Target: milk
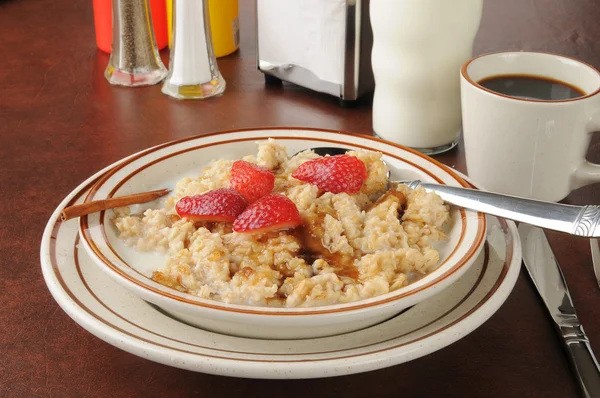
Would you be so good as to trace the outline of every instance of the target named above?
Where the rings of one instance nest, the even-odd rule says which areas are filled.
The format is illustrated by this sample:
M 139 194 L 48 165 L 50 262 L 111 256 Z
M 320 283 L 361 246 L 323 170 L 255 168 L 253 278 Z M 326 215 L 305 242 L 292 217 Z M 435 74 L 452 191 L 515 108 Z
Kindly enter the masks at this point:
M 426 153 L 440 153 L 455 145 L 461 127 L 460 84 L 459 72 L 461 67 L 472 55 L 472 45 L 480 23 L 483 0 L 370 0 L 370 15 L 374 38 L 372 54 L 372 63 L 376 84 L 373 106 L 373 126 L 375 133 L 384 139 L 418 149 Z

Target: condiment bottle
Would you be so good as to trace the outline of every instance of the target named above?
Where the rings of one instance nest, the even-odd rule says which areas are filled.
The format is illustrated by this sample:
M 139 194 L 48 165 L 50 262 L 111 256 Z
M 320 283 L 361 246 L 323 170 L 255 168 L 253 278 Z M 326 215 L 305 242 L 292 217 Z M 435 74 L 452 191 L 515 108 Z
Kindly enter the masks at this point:
M 162 92 L 178 99 L 198 99 L 211 97 L 222 93 L 225 89 L 225 81 L 219 71 L 213 49 L 211 37 L 210 21 L 208 15 L 208 0 L 175 0 L 173 6 L 173 44 L 171 50 L 169 73 L 162 87 Z
M 111 84 L 127 86 L 134 86 L 153 85 L 163 80 L 168 72 L 160 59 L 151 22 L 151 13 L 148 0 L 113 0 L 112 8 L 113 30 L 112 51 L 108 65 L 105 71 L 105 76 Z
M 372 65 L 376 84 L 373 105 L 373 128 L 376 134 L 384 139 L 408 146 L 427 154 L 441 153 L 456 145 L 461 127 L 460 68 L 472 55 L 472 45 L 479 27 L 482 11 L 482 0 L 370 0 L 370 15 L 373 34 Z
M 93 7 L 96 42 L 98 48 L 107 53 L 111 53 L 112 37 L 112 0 L 93 0 Z M 153 26 L 158 49 L 161 50 L 167 46 L 168 40 L 166 5 L 164 0 L 150 0 Z
M 236 51 L 239 47 L 239 21 L 238 17 L 239 11 L 239 7 L 238 0 L 208 0 L 208 4 L 211 28 L 212 40 L 215 56 L 218 58 L 228 55 Z M 169 46 L 172 47 L 172 12 L 173 0 L 166 0 L 168 26 Z

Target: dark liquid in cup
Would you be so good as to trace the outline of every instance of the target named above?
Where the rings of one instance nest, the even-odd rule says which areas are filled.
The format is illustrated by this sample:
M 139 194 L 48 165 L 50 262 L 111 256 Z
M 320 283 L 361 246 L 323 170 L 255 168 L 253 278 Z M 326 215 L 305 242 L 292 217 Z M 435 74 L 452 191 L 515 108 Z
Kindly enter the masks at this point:
M 564 100 L 576 98 L 586 95 L 583 90 L 579 88 L 564 82 L 548 78 L 528 75 L 499 75 L 486 78 L 478 82 L 478 84 L 492 91 L 512 97 L 539 100 Z

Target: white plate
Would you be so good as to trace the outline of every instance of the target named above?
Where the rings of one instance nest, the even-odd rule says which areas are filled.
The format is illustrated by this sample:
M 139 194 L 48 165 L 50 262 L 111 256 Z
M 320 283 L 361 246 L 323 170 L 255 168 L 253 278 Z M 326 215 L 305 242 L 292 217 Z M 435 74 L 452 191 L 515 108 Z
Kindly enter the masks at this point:
M 210 330 L 249 337 L 284 338 L 326 336 L 360 329 L 388 319 L 402 310 L 440 292 L 463 274 L 473 262 L 483 246 L 485 234 L 485 217 L 480 213 L 453 207 L 446 241 L 438 245 L 441 264 L 437 269 L 418 281 L 387 294 L 351 303 L 311 308 L 267 308 L 228 304 L 181 293 L 152 281 L 148 276 L 163 265 L 164 256 L 151 253 L 140 253 L 119 241 L 115 229 L 107 219 L 111 211 L 92 214 L 81 218 L 81 232 L 82 242 L 93 260 L 117 282 L 142 298 L 155 304 L 186 321 Z M 288 128 L 237 131 L 194 137 L 169 143 L 150 149 L 116 166 L 96 183 L 87 196 L 86 201 L 96 200 L 161 188 L 173 188 L 176 181 L 186 176 L 196 176 L 204 165 L 214 159 L 237 159 L 257 152 L 255 142 L 273 138 L 285 146 L 290 154 L 312 147 L 331 146 L 381 151 L 391 170 L 393 179 L 416 179 L 456 186 L 468 186 L 453 170 L 413 150 L 370 137 L 323 130 Z
M 50 219 L 42 239 L 41 252 L 42 271 L 49 290 L 66 313 L 88 331 L 107 342 L 128 352 L 161 363 L 190 370 L 221 375 L 258 378 L 313 378 L 352 374 L 391 366 L 420 357 L 440 349 L 465 336 L 486 321 L 504 302 L 512 290 L 519 273 L 521 258 L 521 248 L 514 223 L 488 216 L 488 229 L 484 251 L 464 275 L 441 293 L 416 305 L 393 319 L 363 330 L 339 336 L 307 340 L 261 340 L 233 337 L 201 330 L 175 320 L 121 287 L 98 268 L 80 246 L 77 221 L 60 222 L 60 212 L 66 206 L 80 202 L 103 170 L 82 184 L 63 200 Z

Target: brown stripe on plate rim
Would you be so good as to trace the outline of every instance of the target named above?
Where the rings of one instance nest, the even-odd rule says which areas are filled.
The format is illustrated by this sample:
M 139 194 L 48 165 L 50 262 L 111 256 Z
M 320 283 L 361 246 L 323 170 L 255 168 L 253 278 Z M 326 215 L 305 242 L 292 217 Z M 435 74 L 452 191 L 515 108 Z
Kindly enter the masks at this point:
M 75 241 L 73 255 L 77 272 L 88 293 L 107 310 L 125 322 L 146 332 L 167 340 L 197 348 L 229 353 L 253 355 L 276 356 L 289 356 L 289 353 L 259 353 L 228 350 L 194 344 L 172 338 L 150 330 L 130 321 L 114 311 L 107 305 L 96 295 L 88 284 L 82 272 L 80 264 L 77 245 L 79 241 L 79 235 Z M 316 355 L 327 354 L 346 351 L 350 349 L 355 350 L 385 343 L 405 336 L 412 333 L 417 332 L 429 326 L 450 314 L 466 301 L 470 297 L 481 282 L 487 270 L 489 263 L 489 246 L 486 241 L 484 245 L 484 262 L 475 283 L 463 298 L 451 308 L 436 318 L 424 325 L 400 335 L 395 336 L 388 339 L 350 348 L 318 352 L 306 352 L 292 354 L 295 356 Z M 169 315 L 167 315 L 178 322 L 182 322 Z M 391 318 L 387 322 L 401 314 L 399 314 Z M 192 327 L 205 330 L 196 326 L 190 326 Z M 407 345 L 413 341 L 405 342 Z M 377 325 L 367 327 L 368 329 Z
M 120 277 L 122 277 L 135 284 L 156 294 L 182 302 L 206 308 L 249 314 L 292 316 L 321 314 L 336 313 L 371 307 L 375 305 L 383 304 L 403 298 L 419 292 L 435 284 L 451 275 L 463 266 L 476 252 L 482 240 L 478 240 L 463 257 L 457 263 L 457 264 L 446 273 L 417 289 L 371 303 L 365 304 L 358 304 L 344 308 L 332 309 L 312 310 L 300 312 L 266 312 L 269 308 L 261 310 L 241 309 L 224 307 L 220 305 L 218 301 L 214 300 L 214 304 L 191 300 L 184 297 L 180 297 L 166 290 L 164 286 L 165 291 L 156 288 L 141 281 L 132 278 L 119 269 L 101 253 L 94 243 L 89 241 L 88 231 L 84 230 L 84 237 L 98 258 Z M 202 299 L 189 295 L 196 300 L 202 300 Z M 459 243 L 463 240 L 463 235 L 460 236 Z M 279 308 L 273 308 L 274 311 L 281 309 Z M 145 279 L 152 280 L 144 276 Z M 207 302 L 212 300 L 205 299 Z M 478 226 L 481 227 L 481 221 Z
M 164 345 L 138 336 L 130 333 L 108 322 L 94 313 L 77 298 L 67 286 L 60 273 L 56 256 L 56 239 L 51 240 L 50 252 L 52 265 L 54 271 L 63 289 L 73 300 L 81 308 L 94 318 L 105 325 L 114 329 L 135 339 L 170 350 L 196 355 L 219 359 L 249 362 L 292 362 L 290 361 L 266 360 L 254 360 L 243 358 L 238 358 L 222 357 L 183 350 Z M 468 312 L 451 323 L 438 330 L 420 338 L 410 342 L 411 343 L 416 342 L 443 331 L 465 319 L 489 300 L 498 289 L 504 280 L 508 272 L 508 266 L 512 262 L 513 250 L 513 244 L 507 244 L 506 247 L 508 249 L 501 273 L 492 288 L 481 301 Z M 293 362 L 316 362 L 348 358 L 367 355 L 401 347 L 410 343 L 403 343 L 398 345 L 371 352 L 334 358 L 291 361 Z M 59 218 L 55 223 L 52 234 L 56 238 L 63 223 Z M 508 226 L 505 220 L 498 219 L 504 231 L 508 231 Z M 512 241 L 512 235 L 507 235 Z M 486 267 L 487 269 L 487 262 L 485 262 Z M 74 203 L 73 199 L 70 203 Z
M 466 313 L 452 322 L 442 328 L 414 340 L 389 347 L 365 353 L 344 356 L 332 358 L 293 360 L 282 361 L 280 360 L 266 360 L 224 357 L 180 349 L 169 346 L 146 339 L 131 333 L 105 320 L 93 312 L 78 299 L 72 292 L 66 284 L 57 265 L 56 252 L 54 247 L 55 241 L 50 251 L 53 269 L 61 285 L 74 302 L 90 315 L 98 321 L 113 329 L 133 338 L 153 345 L 171 350 L 194 355 L 227 360 L 250 362 L 288 363 L 305 362 L 316 362 L 337 360 L 364 356 L 394 349 L 417 342 L 444 331 L 454 325 L 465 319 L 489 300 L 497 290 L 504 280 L 508 271 L 508 266 L 512 260 L 513 245 L 505 245 L 509 250 L 501 272 L 496 282 L 492 288 L 477 305 L 472 308 Z M 430 325 L 450 313 L 466 300 L 472 293 L 479 284 L 484 275 L 484 269 L 487 271 L 489 247 L 486 244 L 486 258 L 484 265 L 476 283 L 465 297 L 451 310 L 435 320 L 415 331 L 419 330 Z M 384 341 L 358 347 L 352 347 L 345 350 L 338 350 L 330 352 L 340 352 L 367 347 L 373 345 L 379 345 L 404 336 L 400 335 Z M 230 351 L 211 348 L 207 348 L 214 351 L 218 351 L 235 353 L 248 354 L 243 352 Z M 262 353 L 258 354 L 251 353 L 250 355 L 263 355 L 267 356 L 290 355 L 288 354 L 266 354 Z M 55 230 L 56 236 L 62 223 L 58 221 L 55 225 Z M 315 355 L 320 353 L 302 353 L 292 355 Z M 91 292 L 88 285 L 84 282 L 87 290 Z M 504 220 L 499 219 L 500 223 L 505 223 Z M 106 308 L 102 301 L 98 302 Z M 83 275 L 78 271 L 79 277 Z M 148 330 L 134 325 L 143 330 Z M 99 299 L 92 293 L 95 299 Z M 116 314 L 120 319 L 124 318 Z M 150 333 L 161 336 L 153 332 Z M 178 341 L 173 339 L 169 340 Z
M 152 345 L 179 352 L 199 356 L 228 360 L 250 362 L 286 363 L 303 362 L 317 362 L 351 358 L 363 356 L 399 348 L 403 346 L 417 342 L 444 331 L 465 319 L 488 301 L 498 289 L 504 280 L 508 271 L 508 266 L 512 261 L 513 245 L 505 245 L 509 250 L 501 272 L 493 287 L 476 306 L 452 322 L 439 329 L 412 341 L 403 343 L 390 347 L 370 352 L 331 358 L 316 359 L 294 360 L 283 361 L 279 360 L 264 360 L 241 358 L 235 358 L 218 356 L 179 349 L 152 341 L 131 333 L 101 318 L 93 312 L 78 299 L 67 286 L 62 277 L 58 268 L 55 249 L 52 246 L 50 252 L 55 256 L 51 257 L 53 269 L 61 285 L 74 302 L 90 315 L 98 321 L 111 328 L 135 339 L 148 343 Z M 378 345 L 403 336 L 397 336 L 393 338 L 385 341 L 372 344 L 370 345 Z M 62 223 L 58 222 L 55 226 L 56 235 L 58 233 L 58 229 Z M 479 284 L 484 275 L 483 271 L 478 278 L 477 284 Z M 367 347 L 363 346 L 361 347 L 353 347 L 346 350 L 339 350 L 339 352 L 354 349 Z M 278 354 L 253 354 L 257 355 L 273 356 Z M 211 348 L 209 349 L 226 352 L 230 351 L 221 350 Z M 488 260 L 484 264 L 487 271 Z M 292 354 L 295 355 L 312 355 L 310 354 Z M 500 222 L 506 224 L 504 220 L 499 219 Z M 461 302 L 466 300 L 467 296 Z M 103 302 L 99 303 L 104 306 Z
M 136 175 L 155 164 L 184 153 L 217 145 L 229 144 L 235 142 L 246 141 L 265 140 L 272 137 L 266 136 L 252 136 L 254 137 L 240 139 L 220 141 L 217 143 L 211 143 L 188 148 L 178 151 L 154 160 L 145 164 L 133 171 L 119 182 L 108 194 L 106 198 L 112 198 L 120 187 Z M 147 278 L 123 259 L 113 247 L 108 238 L 105 231 L 105 211 L 100 211 L 100 222 L 102 234 L 104 238 L 104 242 L 107 247 L 117 259 L 144 278 Z M 439 183 L 444 183 L 440 178 L 414 163 L 405 159 L 385 151 L 381 151 L 381 153 L 396 159 L 418 169 L 427 174 Z M 325 142 L 344 145 L 347 143 L 334 140 L 308 137 L 303 140 Z M 103 261 L 121 275 L 129 279 L 127 275 L 123 274 L 119 271 L 118 266 L 114 268 L 114 264 L 103 255 L 99 254 Z M 463 223 L 463 228 L 457 245 L 448 257 L 450 257 L 457 251 L 460 244 L 464 239 L 465 233 L 465 227 Z M 297 137 L 282 136 L 276 138 L 281 140 L 292 139 L 297 140 Z M 459 209 L 462 221 L 466 219 L 466 215 L 463 209 Z M 372 148 L 362 145 L 352 145 L 367 150 L 372 150 Z M 93 189 L 94 193 L 90 200 L 92 200 L 100 186 L 95 185 Z M 84 215 L 85 219 L 82 223 L 89 228 L 87 215 Z M 91 243 L 88 239 L 84 238 L 90 247 Z M 442 266 L 446 262 L 442 262 L 438 267 Z M 88 193 L 87 202 L 90 197 L 90 193 Z M 160 288 L 157 292 L 164 292 Z M 94 244 L 94 250 L 98 246 Z M 144 285 L 150 288 L 152 286 Z
M 346 131 L 329 129 L 305 127 L 293 127 L 285 126 L 281 127 L 273 126 L 268 127 L 225 130 L 204 134 L 200 134 L 171 141 L 143 150 L 136 154 L 132 155 L 130 159 L 116 166 L 100 177 L 94 185 L 101 185 L 111 176 L 123 167 L 147 154 L 170 146 L 179 144 L 201 138 L 210 137 L 227 134 L 276 130 L 304 131 L 321 132 L 349 136 L 374 141 L 400 149 L 422 158 L 432 163 L 441 168 L 453 177 L 464 187 L 469 187 L 468 183 L 461 177 L 456 174 L 451 168 L 440 162 L 414 149 L 376 137 L 358 133 L 351 133 Z M 320 140 L 319 138 L 305 137 L 288 137 L 293 139 Z M 250 140 L 240 138 L 232 141 Z M 86 197 L 85 201 L 89 200 Z
M 165 290 L 164 287 L 157 288 L 137 279 L 133 278 L 122 271 L 102 254 L 89 234 L 88 216 L 83 216 L 80 220 L 80 230 L 82 237 L 99 259 L 120 277 L 155 294 L 189 304 L 201 307 L 232 312 L 251 314 L 291 316 L 336 313 L 366 308 L 394 301 L 417 293 L 445 279 L 464 266 L 476 252 L 485 237 L 486 223 L 485 217 L 482 213 L 478 213 L 478 235 L 475 242 L 463 257 L 457 261 L 456 265 L 446 273 L 417 289 L 366 304 L 354 304 L 344 308 L 294 311 L 284 312 L 279 309 L 266 309 L 260 310 L 252 309 L 227 307 L 225 303 L 203 301 L 199 298 L 189 295 L 190 299 Z M 206 144 L 182 150 L 163 157 L 133 171 L 112 190 L 109 197 L 113 195 L 123 183 L 139 172 L 152 164 L 181 153 L 213 146 L 242 141 L 251 141 L 269 138 L 253 136 L 241 139 L 227 140 Z M 424 168 L 394 154 L 383 151 L 382 153 L 419 169 L 437 181 L 442 182 L 439 178 Z M 117 258 L 131 269 L 135 270 L 117 254 L 110 244 L 106 236 L 104 226 L 104 212 L 100 214 L 102 233 L 109 249 Z M 468 187 L 469 185 L 460 177 L 442 164 L 444 170 L 454 178 L 458 183 Z M 93 194 L 103 181 L 107 181 L 104 175 L 92 188 L 86 197 L 86 201 L 93 199 Z M 302 139 L 346 145 L 344 142 L 320 138 L 306 137 Z M 461 234 L 459 241 L 454 250 L 449 257 L 453 255 L 463 240 L 466 233 L 466 225 L 463 221 Z M 276 139 L 289 140 L 297 140 L 299 137 L 283 136 Z M 354 146 L 369 150 L 373 149 L 359 144 L 351 144 Z M 459 209 L 462 219 L 467 218 L 463 209 Z M 113 174 L 117 171 L 113 169 L 106 174 Z M 116 167 L 120 168 L 128 163 L 124 163 Z M 429 160 L 426 156 L 421 154 L 424 159 Z

